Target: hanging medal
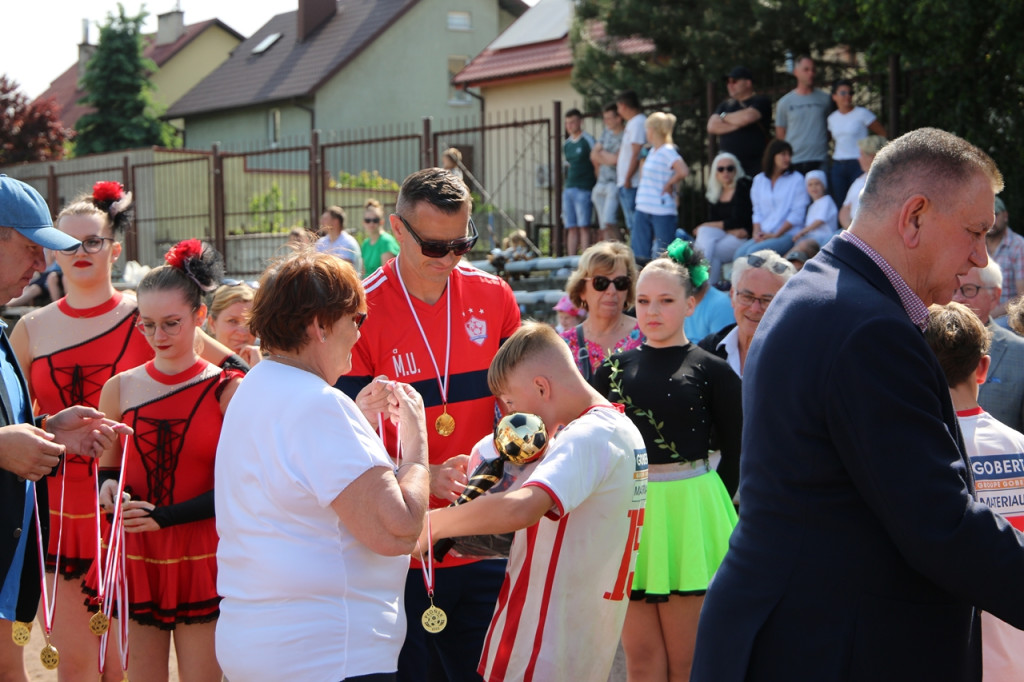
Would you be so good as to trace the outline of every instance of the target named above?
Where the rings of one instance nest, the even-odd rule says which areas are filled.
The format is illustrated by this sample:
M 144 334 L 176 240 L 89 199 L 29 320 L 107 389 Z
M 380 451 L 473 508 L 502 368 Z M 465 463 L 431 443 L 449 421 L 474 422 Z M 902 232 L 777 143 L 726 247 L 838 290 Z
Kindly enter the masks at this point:
M 427 556 L 425 561 L 421 549 L 420 554 L 421 568 L 428 597 L 430 601 L 430 607 L 422 614 L 421 623 L 425 630 L 433 634 L 439 633 L 445 629 L 447 622 L 446 612 L 434 605 L 433 599 L 434 593 L 434 579 L 433 546 L 431 534 L 430 516 L 429 511 L 426 516 L 427 530 Z
M 31 637 L 31 630 L 32 624 L 18 621 L 14 621 L 12 624 L 12 641 L 18 646 L 23 646 L 27 645 Z
M 402 280 L 399 268 L 396 262 L 395 272 L 410 310 L 423 340 L 434 368 L 438 383 L 442 404 L 442 414 L 437 417 L 434 424 L 435 431 L 442 436 L 448 437 L 455 431 L 455 420 L 447 411 L 447 398 L 449 383 L 449 373 L 451 342 L 451 286 L 450 275 L 446 287 L 447 330 L 444 375 L 440 372 L 435 355 L 416 312 L 411 298 Z
M 101 512 L 99 501 L 100 492 L 99 488 L 98 459 L 93 458 L 91 462 L 91 471 L 95 485 L 95 498 L 94 502 L 96 541 L 96 559 L 95 563 L 98 577 L 96 602 L 102 607 L 90 617 L 89 624 L 90 631 L 97 636 L 103 635 L 109 627 L 109 618 L 103 613 L 102 606 L 105 587 L 104 574 L 105 576 L 103 554 L 100 516 Z
M 62 544 L 62 536 L 64 513 L 64 496 L 66 481 L 66 466 L 62 466 L 62 472 L 57 545 L 55 555 L 55 574 L 52 592 L 48 594 L 47 589 L 45 563 L 45 555 L 38 500 L 35 487 L 33 487 L 35 521 L 36 525 L 37 543 L 41 588 L 41 597 L 45 645 L 40 654 L 40 659 L 44 667 L 49 670 L 55 670 L 59 664 L 59 653 L 57 649 L 50 641 L 55 611 L 57 590 L 60 582 L 60 555 Z

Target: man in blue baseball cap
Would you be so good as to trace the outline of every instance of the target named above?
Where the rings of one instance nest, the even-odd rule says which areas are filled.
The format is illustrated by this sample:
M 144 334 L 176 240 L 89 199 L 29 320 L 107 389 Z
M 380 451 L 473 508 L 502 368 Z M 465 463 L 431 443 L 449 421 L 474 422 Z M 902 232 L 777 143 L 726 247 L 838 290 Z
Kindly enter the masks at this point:
M 13 628 L 28 633 L 23 624 L 32 622 L 40 596 L 39 538 L 45 548 L 49 515 L 45 485 L 36 487 L 33 483 L 55 470 L 66 448 L 81 454 L 96 456 L 121 433 L 131 433 L 129 428 L 104 418 L 98 410 L 83 406 L 73 406 L 47 418 L 33 416 L 27 386 L 6 334 L 6 325 L 0 320 L 0 619 L 22 622 Z M 35 272 L 44 270 L 43 248 L 64 249 L 79 246 L 78 241 L 54 228 L 46 202 L 32 187 L 18 180 L 0 174 L 0 301 L 6 301 L 19 294 Z M 0 626 L 0 662 L 21 661 L 11 654 L 12 640 Z M 41 516 L 41 528 L 37 529 L 32 519 L 37 495 Z M 0 670 L 1 676 L 17 671 Z

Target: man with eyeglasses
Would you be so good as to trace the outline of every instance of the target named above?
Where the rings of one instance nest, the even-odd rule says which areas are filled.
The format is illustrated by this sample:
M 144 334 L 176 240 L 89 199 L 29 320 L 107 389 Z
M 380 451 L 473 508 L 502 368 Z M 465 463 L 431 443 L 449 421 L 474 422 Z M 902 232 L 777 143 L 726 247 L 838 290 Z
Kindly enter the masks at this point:
M 410 383 L 423 397 L 426 413 L 433 507 L 446 506 L 457 498 L 467 482 L 465 467 L 473 444 L 493 431 L 498 406 L 487 385 L 487 370 L 500 344 L 520 326 L 520 312 L 513 293 L 505 281 L 460 261 L 475 246 L 479 235 L 471 218 L 472 200 L 463 180 L 440 168 L 416 171 L 404 180 L 389 224 L 400 246 L 399 255 L 364 280 L 369 316 L 352 353 L 352 372 L 339 380 L 338 387 L 352 397 L 371 423 L 383 428 L 384 445 L 397 458 L 397 435 L 388 418 L 377 420 L 386 407 L 388 385 L 374 377 Z M 433 574 L 433 600 L 428 598 L 421 562 L 414 558 L 406 583 L 405 604 L 408 627 L 398 666 L 398 680 L 479 680 L 476 670 L 505 569 L 505 560 L 475 560 L 448 555 Z M 431 604 L 446 612 L 448 625 L 440 633 L 428 634 L 420 620 Z M 431 669 L 431 659 L 439 659 L 443 670 Z
M 731 277 L 731 302 L 735 323 L 726 326 L 704 337 L 698 345 L 705 350 L 725 359 L 736 374 L 742 377 L 751 342 L 763 316 L 779 291 L 796 272 L 794 266 L 772 250 L 762 250 L 736 259 L 732 264 Z
M 991 258 L 985 268 L 973 268 L 965 275 L 960 277 L 960 285 L 953 297 L 954 301 L 964 304 L 976 314 L 991 333 L 990 364 L 985 383 L 980 386 L 978 399 L 981 406 L 999 421 L 1018 431 L 1024 431 L 1024 339 L 999 325 L 992 318 L 992 313 L 999 304 L 1002 289 L 1003 277 L 999 264 Z
M 756 94 L 753 85 L 753 74 L 746 66 L 736 66 L 725 78 L 729 97 L 720 103 L 708 120 L 707 133 L 719 136 L 719 151 L 731 153 L 739 159 L 747 176 L 751 178 L 761 172 L 762 155 L 770 138 L 771 102 L 767 96 Z
M 71 407 L 49 417 L 34 417 L 26 383 L 6 333 L 6 325 L 0 320 L 0 620 L 0 662 L 18 661 L 13 668 L 0 671 L 6 675 L 24 675 L 20 652 L 8 635 L 16 633 L 6 621 L 18 621 L 22 631 L 34 619 L 40 596 L 39 542 L 45 547 L 48 530 L 47 486 L 34 483 L 55 471 L 66 449 L 89 456 L 97 456 L 116 436 L 113 423 L 96 410 L 82 406 Z M 0 300 L 8 300 L 22 291 L 34 274 L 44 268 L 43 248 L 59 250 L 78 246 L 78 241 L 53 227 L 49 210 L 42 198 L 31 186 L 0 174 Z M 38 497 L 38 507 L 44 510 L 38 529 L 33 517 Z M 131 433 L 126 427 L 118 427 L 118 432 Z
M 743 378 L 743 425 L 739 523 L 702 607 L 691 681 L 724 682 L 775 680 L 981 680 L 980 609 L 1022 629 L 1024 624 L 1024 536 L 977 499 L 970 464 L 942 368 L 925 339 L 929 304 L 947 304 L 969 270 L 987 265 L 985 237 L 993 221 L 993 198 L 1004 182 L 987 153 L 950 133 L 925 127 L 902 136 L 881 149 L 870 169 L 853 226 L 835 237 L 774 297 L 753 338 Z

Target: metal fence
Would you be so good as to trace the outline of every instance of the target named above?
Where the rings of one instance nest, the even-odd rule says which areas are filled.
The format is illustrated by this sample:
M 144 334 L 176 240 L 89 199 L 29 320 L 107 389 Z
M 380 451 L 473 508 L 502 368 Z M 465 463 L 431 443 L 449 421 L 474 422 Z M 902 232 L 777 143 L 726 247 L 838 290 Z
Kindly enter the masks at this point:
M 359 239 L 363 206 L 369 197 L 380 201 L 386 211 L 393 210 L 399 184 L 410 172 L 440 163 L 443 152 L 451 146 L 461 150 L 465 178 L 474 195 L 475 219 L 483 237 L 473 258 L 481 258 L 513 231 L 526 227 L 546 255 L 562 255 L 561 204 L 563 121 L 560 101 L 547 109 L 486 116 L 468 116 L 450 120 L 424 120 L 403 125 L 340 131 L 319 131 L 269 147 L 198 150 L 147 149 L 9 167 L 2 170 L 29 183 L 43 194 L 54 212 L 100 180 L 119 180 L 135 193 L 136 231 L 126 236 L 125 257 L 151 266 L 159 263 L 168 246 L 184 238 L 197 237 L 211 241 L 225 257 L 228 273 L 239 276 L 257 275 L 284 244 L 292 227 L 318 230 L 320 213 L 328 206 L 339 206 L 350 216 L 345 227 Z M 714 144 L 709 140 L 704 158 L 687 159 L 692 171 L 681 193 L 680 226 L 690 228 L 703 220 L 707 163 L 714 155 Z M 671 103 L 654 108 L 674 111 L 684 134 L 701 136 L 707 114 L 726 95 L 721 85 L 709 84 L 705 102 Z M 858 103 L 870 107 L 883 121 L 891 108 L 884 75 L 859 78 Z M 792 87 L 792 78 L 780 77 L 758 91 L 776 98 Z M 585 127 L 598 136 L 601 129 L 600 111 L 586 116 Z M 845 75 L 837 66 L 829 77 Z

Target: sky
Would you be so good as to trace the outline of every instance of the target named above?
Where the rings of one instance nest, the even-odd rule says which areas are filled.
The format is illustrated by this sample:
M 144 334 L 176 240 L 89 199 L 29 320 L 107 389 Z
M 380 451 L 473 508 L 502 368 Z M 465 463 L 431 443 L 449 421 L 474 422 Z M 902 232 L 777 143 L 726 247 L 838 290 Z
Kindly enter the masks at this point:
M 82 39 L 84 18 L 90 21 L 90 42 L 96 44 L 99 34 L 98 24 L 104 23 L 108 13 L 117 13 L 118 0 L 39 0 L 30 3 L 4 0 L 4 29 L 0 44 L 0 72 L 18 83 L 22 92 L 33 99 L 48 88 L 49 84 L 78 60 L 78 46 Z M 186 25 L 216 17 L 246 37 L 250 36 L 275 14 L 297 10 L 298 0 L 148 0 L 144 6 L 149 13 L 143 32 L 156 32 L 156 15 L 181 7 Z M 122 0 L 127 15 L 135 15 L 143 5 L 139 0 Z M 532 6 L 538 0 L 526 0 Z

